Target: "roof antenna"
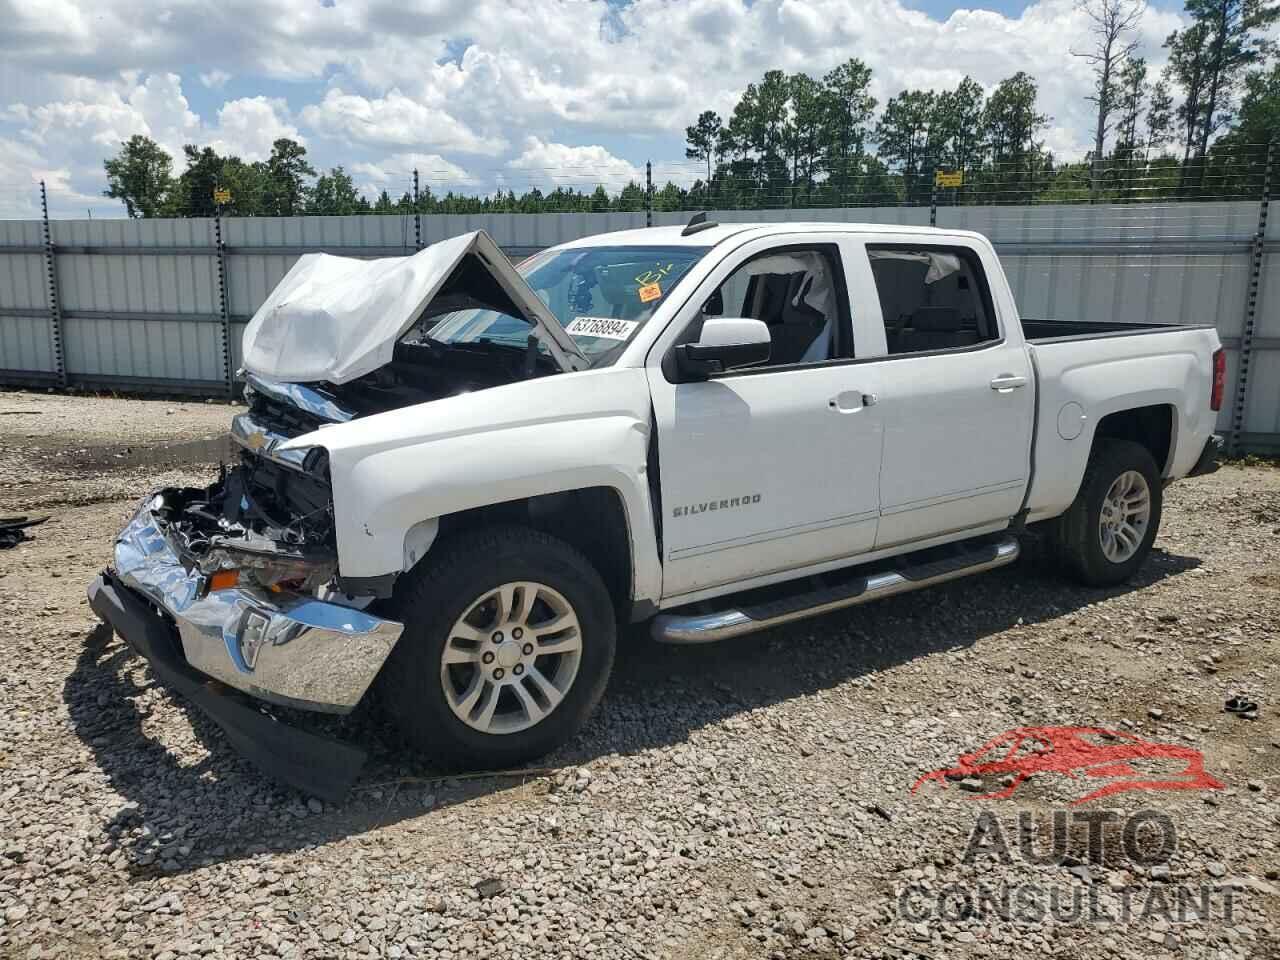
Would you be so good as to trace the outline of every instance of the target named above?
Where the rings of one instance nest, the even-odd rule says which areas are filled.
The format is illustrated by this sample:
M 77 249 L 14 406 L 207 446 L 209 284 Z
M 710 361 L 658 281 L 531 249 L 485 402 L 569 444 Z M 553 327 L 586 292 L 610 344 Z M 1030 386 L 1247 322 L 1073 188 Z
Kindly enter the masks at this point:
M 688 222 L 686 226 L 682 231 L 681 236 L 686 237 L 702 231 L 709 229 L 720 225 L 716 222 L 707 220 L 707 213 L 704 211 L 695 214 Z

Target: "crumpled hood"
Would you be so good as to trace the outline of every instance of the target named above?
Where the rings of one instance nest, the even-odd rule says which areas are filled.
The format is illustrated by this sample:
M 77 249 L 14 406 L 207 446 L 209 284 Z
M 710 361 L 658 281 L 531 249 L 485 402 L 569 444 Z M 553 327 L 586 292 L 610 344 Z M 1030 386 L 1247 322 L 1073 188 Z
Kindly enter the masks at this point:
M 276 381 L 345 383 L 369 373 L 391 361 L 395 345 L 446 285 L 450 295 L 470 295 L 481 302 L 523 317 L 563 370 L 583 369 L 588 365 L 577 346 L 485 231 L 476 231 L 428 246 L 413 256 L 368 260 L 317 253 L 303 254 L 255 314 L 243 333 L 243 362 L 247 371 Z

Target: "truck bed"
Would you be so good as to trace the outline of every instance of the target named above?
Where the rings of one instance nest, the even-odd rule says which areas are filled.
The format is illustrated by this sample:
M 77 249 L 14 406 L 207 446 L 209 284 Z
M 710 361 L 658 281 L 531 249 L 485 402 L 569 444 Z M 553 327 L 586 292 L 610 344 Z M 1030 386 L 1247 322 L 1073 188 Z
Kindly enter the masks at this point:
M 1209 406 L 1213 365 L 1212 356 L 1220 344 L 1213 325 L 1154 324 L 1135 322 L 1090 322 L 1031 320 L 1023 322 L 1037 379 L 1036 426 L 1033 448 L 1033 478 L 1027 504 L 1031 521 L 1060 514 L 1075 497 L 1097 427 L 1112 412 L 1152 408 L 1152 430 L 1163 435 L 1169 452 L 1156 458 L 1163 477 L 1180 478 L 1196 463 L 1218 415 Z
M 1187 325 L 1128 321 L 1093 321 L 1023 318 L 1021 323 L 1025 339 L 1031 343 L 1045 343 L 1164 332 L 1212 327 L 1212 324 Z

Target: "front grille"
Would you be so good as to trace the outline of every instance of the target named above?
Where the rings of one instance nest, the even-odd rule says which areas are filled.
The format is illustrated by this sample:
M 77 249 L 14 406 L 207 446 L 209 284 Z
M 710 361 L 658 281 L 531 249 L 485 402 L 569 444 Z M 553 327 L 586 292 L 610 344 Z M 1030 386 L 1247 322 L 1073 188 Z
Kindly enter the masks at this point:
M 249 409 L 258 423 L 275 433 L 291 438 L 314 431 L 327 421 L 304 411 L 289 403 L 256 391 L 250 397 Z

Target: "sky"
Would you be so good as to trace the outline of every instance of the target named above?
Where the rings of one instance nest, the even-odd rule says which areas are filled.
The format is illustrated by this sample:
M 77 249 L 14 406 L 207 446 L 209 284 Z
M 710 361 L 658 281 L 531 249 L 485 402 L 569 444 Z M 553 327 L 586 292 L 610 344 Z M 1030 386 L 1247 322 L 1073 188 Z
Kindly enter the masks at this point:
M 616 191 L 653 160 L 656 181 L 692 182 L 700 165 L 684 159 L 684 129 L 706 108 L 727 119 L 744 87 L 771 68 L 819 76 L 852 56 L 869 63 L 880 104 L 904 88 L 951 88 L 968 73 L 989 92 L 1003 78 L 1023 69 L 1039 80 L 1041 110 L 1052 117 L 1044 139 L 1057 156 L 1078 158 L 1090 145 L 1089 65 L 1070 53 L 1088 46 L 1088 22 L 1072 0 L 987 0 L 972 8 L 941 0 L 218 0 L 0 0 L 0 218 L 39 216 L 38 180 L 47 181 L 53 216 L 123 217 L 123 206 L 104 197 L 103 163 L 132 133 L 150 135 L 172 155 L 180 172 L 183 143 L 206 144 L 249 160 L 265 159 L 277 136 L 300 140 L 319 169 L 342 164 L 367 194 L 405 192 L 415 166 L 434 191 L 606 186 Z M 1137 35 L 1143 53 L 1156 70 L 1165 62 L 1161 42 L 1182 24 L 1181 4 L 1158 0 L 1146 10 Z

